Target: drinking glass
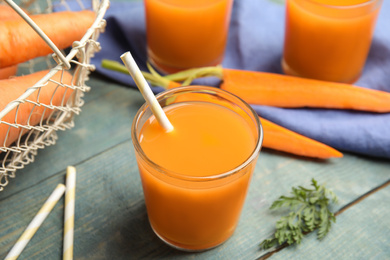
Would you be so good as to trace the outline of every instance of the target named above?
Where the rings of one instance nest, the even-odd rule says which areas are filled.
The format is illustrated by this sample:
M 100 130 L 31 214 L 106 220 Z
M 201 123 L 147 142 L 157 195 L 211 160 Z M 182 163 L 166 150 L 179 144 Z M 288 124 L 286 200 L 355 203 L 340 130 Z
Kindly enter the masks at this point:
M 289 75 L 304 77 L 322 80 L 346 83 L 353 83 L 360 77 L 369 51 L 377 18 L 382 2 L 381 0 L 287 0 L 286 7 L 285 39 L 282 66 L 285 73 Z
M 211 172 L 205 176 L 201 173 L 188 174 L 192 169 L 184 169 L 179 172 L 162 166 L 151 159 L 151 153 L 146 153 L 141 144 L 142 132 L 150 123 L 153 116 L 149 106 L 145 104 L 141 107 L 134 119 L 131 133 L 143 189 L 144 197 L 150 224 L 156 235 L 169 245 L 187 251 L 197 251 L 212 248 L 222 243 L 231 237 L 237 225 L 245 199 L 252 174 L 262 145 L 263 133 L 259 118 L 250 106 L 236 96 L 218 88 L 189 86 L 177 88 L 163 92 L 156 96 L 164 110 L 180 105 L 192 106 L 196 102 L 219 105 L 218 109 L 227 109 L 240 119 L 243 124 L 247 124 L 248 130 L 247 134 L 252 146 L 248 151 L 248 155 L 233 168 L 222 172 Z M 208 171 L 228 163 L 232 159 L 227 158 L 214 161 L 212 157 L 204 168 Z M 203 153 L 190 147 L 188 152 L 183 156 L 192 157 L 196 153 Z M 152 152 L 164 153 L 164 149 Z M 190 139 L 185 145 L 191 145 Z M 176 163 L 182 163 L 178 158 Z M 176 147 L 169 147 L 169 149 L 176 149 Z M 223 146 L 224 142 L 217 145 Z M 243 141 L 241 145 L 247 145 Z M 238 136 L 231 136 L 232 139 Z
M 146 22 L 147 44 L 147 52 L 149 61 L 156 69 L 165 74 L 196 67 L 211 66 L 217 65 L 222 62 L 226 45 L 233 1 L 234 0 L 144 0 Z

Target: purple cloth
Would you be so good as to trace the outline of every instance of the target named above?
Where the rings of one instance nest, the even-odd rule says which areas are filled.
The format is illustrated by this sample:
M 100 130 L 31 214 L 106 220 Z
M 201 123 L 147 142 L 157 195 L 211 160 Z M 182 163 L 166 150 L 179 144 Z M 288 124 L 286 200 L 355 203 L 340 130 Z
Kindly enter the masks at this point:
M 296 132 L 329 145 L 344 152 L 356 153 L 362 155 L 383 158 L 390 158 L 390 113 L 380 114 L 344 110 L 318 109 L 287 109 L 264 106 L 253 106 L 260 116 Z M 223 67 L 230 68 L 278 73 L 282 73 L 280 62 L 283 50 L 285 6 L 282 2 L 274 0 L 236 0 L 234 3 L 227 47 Z M 112 2 L 106 15 L 107 25 L 106 31 L 98 38 L 103 49 L 91 60 L 96 67 L 96 71 L 118 82 L 130 87 L 136 87 L 130 76 L 104 69 L 100 65 L 102 59 L 108 59 L 120 61 L 120 55 L 127 51 L 131 52 L 140 68 L 146 71 L 146 43 L 144 13 L 143 2 Z M 382 90 L 390 92 L 390 1 L 384 1 L 378 20 L 369 56 L 362 77 L 354 84 L 364 87 Z M 199 84 L 204 84 L 216 86 L 219 82 L 212 77 L 195 81 Z M 160 92 L 163 88 L 154 88 L 155 93 Z

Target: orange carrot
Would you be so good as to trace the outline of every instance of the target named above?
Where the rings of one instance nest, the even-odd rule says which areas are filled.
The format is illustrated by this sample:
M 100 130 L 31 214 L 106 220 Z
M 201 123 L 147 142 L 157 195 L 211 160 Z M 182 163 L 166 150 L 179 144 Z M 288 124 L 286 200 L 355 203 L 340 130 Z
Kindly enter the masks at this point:
M 12 20 L 0 21 L 0 68 L 11 66 L 41 56 L 47 55 L 53 52 L 50 48 L 34 30 L 22 19 L 16 19 Z M 71 46 L 74 41 L 80 40 L 94 21 L 95 15 L 94 11 L 85 10 L 76 12 L 67 11 L 48 14 L 32 15 L 31 18 L 47 35 L 60 50 Z
M 5 122 L 13 124 L 28 125 L 34 126 L 44 122 L 43 120 L 48 119 L 53 112 L 53 110 L 42 105 L 40 106 L 31 103 L 36 102 L 49 106 L 65 105 L 73 91 L 56 83 L 50 81 L 47 85 L 41 87 L 40 91 L 36 91 L 27 99 L 31 102 L 25 102 L 20 104 L 18 109 L 13 109 L 2 118 L 0 118 L 0 147 L 8 146 L 14 142 L 19 138 L 20 133 L 25 134 L 27 130 L 20 127 L 16 128 L 3 123 Z M 41 78 L 49 72 L 46 70 L 24 76 L 16 77 L 9 79 L 0 80 L 0 112 L 4 109 L 8 103 L 17 99 L 30 87 L 34 85 Z M 66 84 L 70 84 L 72 80 L 72 76 L 69 72 L 65 71 L 63 73 L 58 72 L 51 78 L 58 82 L 62 82 Z
M 17 73 L 18 67 L 18 65 L 12 65 L 14 66 L 10 66 L 5 68 L 0 69 L 0 80 L 3 79 L 7 79 L 12 76 L 13 76 Z
M 294 154 L 301 156 L 325 159 L 333 157 L 341 157 L 344 155 L 333 148 L 329 146 L 294 132 L 271 122 L 265 119 L 260 117 L 264 132 L 263 147 L 281 151 Z
M 311 139 L 287 129 L 280 126 L 260 117 L 264 132 L 263 147 L 285 152 L 301 156 L 316 158 L 326 159 L 334 157 L 341 157 L 344 155 L 332 147 Z M 177 82 L 169 80 L 167 77 L 163 77 L 157 74 L 154 70 L 150 68 L 151 73 L 146 72 L 142 72 L 146 80 L 147 80 L 153 85 L 161 86 L 166 89 L 172 89 L 181 86 L 181 84 Z M 129 73 L 125 66 L 115 61 L 107 60 L 103 60 L 101 65 L 104 68 L 117 71 L 128 75 Z M 186 97 L 180 96 L 180 101 L 184 102 Z
M 256 72 L 228 69 L 223 69 L 223 81 L 220 87 L 239 96 L 249 103 L 254 104 L 284 107 L 313 107 L 343 109 L 350 109 L 375 112 L 390 112 L 390 93 L 382 91 L 369 89 L 348 84 L 329 82 L 277 74 L 261 72 Z
M 9 6 L 5 4 L 0 4 L 0 20 L 5 20 L 14 19 L 20 17 L 18 13 L 12 8 Z M 24 11 L 26 12 L 27 11 L 23 9 L 23 11 Z
M 193 79 L 201 77 L 215 76 L 222 79 L 221 88 L 233 93 L 240 97 L 248 103 L 255 105 L 264 105 L 289 108 L 306 107 L 341 109 L 349 109 L 373 112 L 384 113 L 390 112 L 390 93 L 383 91 L 370 89 L 348 84 L 316 80 L 271 73 L 222 68 L 218 66 L 216 67 L 208 67 L 188 70 L 165 76 L 163 78 L 175 81 L 184 81 L 184 84 L 189 84 Z
M 13 19 L 21 19 L 21 18 L 17 12 L 7 5 L 0 5 L 0 21 L 8 20 Z M 0 69 L 0 79 L 6 79 L 10 77 L 10 76 L 14 76 L 17 73 L 18 65 L 14 65 L 12 66 Z

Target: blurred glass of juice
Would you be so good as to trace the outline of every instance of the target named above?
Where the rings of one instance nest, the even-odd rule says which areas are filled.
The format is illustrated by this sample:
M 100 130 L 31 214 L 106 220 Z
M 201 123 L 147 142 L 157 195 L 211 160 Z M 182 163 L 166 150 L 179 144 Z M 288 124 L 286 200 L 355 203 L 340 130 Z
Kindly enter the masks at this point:
M 323 80 L 347 83 L 352 83 L 360 77 L 369 51 L 377 18 L 382 2 L 381 0 L 286 0 L 286 17 L 284 50 L 282 66 L 285 73 L 291 75 Z
M 226 45 L 233 1 L 234 0 L 144 0 L 146 23 L 148 61 L 157 69 L 163 73 L 171 73 L 190 68 L 217 65 L 222 62 Z
M 176 248 L 189 251 L 205 250 L 219 245 L 231 237 L 237 225 L 262 143 L 263 135 L 262 128 L 258 117 L 251 107 L 235 96 L 218 88 L 206 87 L 181 87 L 161 93 L 157 98 L 175 129 L 171 132 L 166 132 L 157 122 L 147 105 L 142 106 L 133 121 L 132 137 L 139 169 L 149 221 L 154 232 L 166 243 Z

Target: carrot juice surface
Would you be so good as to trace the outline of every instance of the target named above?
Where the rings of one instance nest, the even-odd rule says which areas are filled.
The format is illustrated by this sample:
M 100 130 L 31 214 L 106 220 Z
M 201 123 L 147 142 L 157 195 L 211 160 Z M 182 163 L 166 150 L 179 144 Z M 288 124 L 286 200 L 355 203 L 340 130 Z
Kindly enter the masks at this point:
M 225 49 L 233 0 L 145 0 L 146 26 L 148 51 L 148 55 L 150 62 L 163 72 L 169 73 L 189 68 L 216 65 L 221 63 Z
M 324 80 L 348 83 L 352 83 L 358 79 L 363 69 L 368 53 L 370 46 L 381 1 L 353 0 L 340 1 L 336 0 L 288 0 L 286 6 L 286 22 L 285 39 L 283 59 L 282 63 L 285 73 L 292 75 Z
M 136 153 L 137 160 L 143 187 L 144 196 L 150 224 L 157 235 L 168 244 L 176 248 L 193 251 L 203 250 L 217 246 L 227 240 L 233 233 L 237 225 L 258 155 L 260 134 L 257 123 L 248 121 L 241 113 L 220 104 L 200 101 L 187 101 L 165 106 L 164 111 L 175 129 L 167 133 L 158 123 L 154 116 L 147 119 L 139 130 L 137 139 L 144 155 Z
M 174 126 L 173 132 L 166 133 L 157 122 L 154 117 L 144 127 L 141 132 L 140 141 L 141 146 L 145 153 L 152 161 L 161 166 L 174 172 L 192 176 L 206 176 L 219 174 L 233 169 L 238 166 L 250 156 L 255 146 L 255 141 L 249 125 L 236 113 L 220 106 L 213 104 L 194 102 L 181 105 L 176 105 L 165 110 L 168 118 Z

